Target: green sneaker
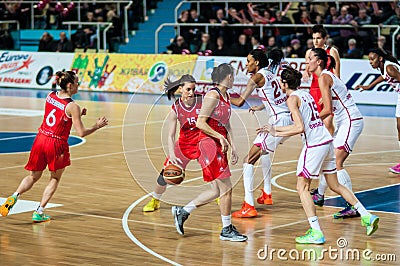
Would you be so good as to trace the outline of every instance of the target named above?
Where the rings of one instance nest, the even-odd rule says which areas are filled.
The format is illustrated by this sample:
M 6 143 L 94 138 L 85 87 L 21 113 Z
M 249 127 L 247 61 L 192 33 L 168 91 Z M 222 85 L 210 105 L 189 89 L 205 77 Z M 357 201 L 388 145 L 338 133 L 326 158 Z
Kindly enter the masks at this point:
M 323 235 L 322 231 L 310 228 L 306 233 L 304 236 L 302 236 L 296 237 L 296 243 L 303 244 L 323 244 L 325 241 L 324 235 Z
M 4 217 L 8 215 L 9 213 L 9 212 L 16 203 L 17 201 L 17 196 L 13 196 L 15 195 L 8 197 L 3 205 L 1 205 L 0 210 L 0 214 Z
M 39 213 L 35 211 L 32 216 L 32 221 L 36 223 L 44 222 L 49 221 L 52 219 L 51 217 L 45 214 L 44 213 L 40 214 Z
M 378 228 L 379 218 L 378 216 L 371 214 L 360 217 L 362 226 L 366 226 L 366 231 L 368 236 L 372 235 Z
M 160 208 L 160 200 L 156 199 L 157 198 L 153 198 L 143 207 L 143 211 L 146 212 L 153 212 L 158 209 Z

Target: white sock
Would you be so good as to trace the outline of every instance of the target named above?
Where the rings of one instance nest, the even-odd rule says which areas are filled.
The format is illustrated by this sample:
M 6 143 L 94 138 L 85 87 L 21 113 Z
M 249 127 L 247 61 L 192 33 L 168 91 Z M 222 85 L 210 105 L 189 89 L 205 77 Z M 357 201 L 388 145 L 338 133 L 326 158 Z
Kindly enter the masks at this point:
M 359 212 L 361 216 L 369 215 L 370 214 L 362 204 L 361 202 L 357 202 L 354 206 L 355 209 Z
M 156 200 L 160 200 L 160 199 L 162 196 L 162 194 L 158 194 L 154 192 L 151 193 L 151 194 L 153 198 L 158 199 Z
M 254 165 L 246 163 L 244 163 L 243 166 L 243 179 L 245 194 L 245 200 L 249 205 L 254 206 L 253 191 L 253 180 L 254 176 L 253 173 Z
M 344 169 L 337 171 L 337 174 L 338 182 L 342 185 L 346 187 L 350 190 L 352 191 L 352 185 L 351 180 L 349 175 L 345 169 Z
M 271 164 L 270 153 L 263 155 L 262 154 L 260 158 L 262 166 L 262 170 L 264 179 L 264 190 L 266 194 L 271 194 L 271 168 L 272 162 Z
M 318 190 L 318 194 L 323 195 L 325 194 L 327 187 L 328 189 L 328 185 L 327 183 L 324 175 L 322 174 L 320 174 L 319 177 L 319 183 Z
M 194 201 L 189 202 L 183 209 L 187 212 L 190 213 L 195 209 L 197 208 L 195 204 L 194 205 Z
M 231 215 L 225 216 L 221 215 L 221 216 L 223 227 L 229 226 L 231 223 Z
M 43 214 L 44 210 L 44 208 L 39 205 L 37 209 L 36 210 L 37 213 L 42 214 Z
M 312 229 L 316 229 L 317 230 L 322 231 L 319 224 L 318 218 L 317 216 L 313 216 L 313 217 L 308 218 L 309 223 Z
M 18 198 L 20 194 L 21 193 L 15 192 L 11 195 L 14 196 L 16 196 Z

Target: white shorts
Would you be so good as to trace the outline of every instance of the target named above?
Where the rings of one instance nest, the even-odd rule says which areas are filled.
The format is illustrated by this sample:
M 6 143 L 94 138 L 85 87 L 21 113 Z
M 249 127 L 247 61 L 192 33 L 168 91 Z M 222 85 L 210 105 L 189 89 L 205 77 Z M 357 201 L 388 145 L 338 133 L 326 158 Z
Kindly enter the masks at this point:
M 304 145 L 302 151 L 299 157 L 296 175 L 301 176 L 308 179 L 318 179 L 319 175 L 322 173 L 332 174 L 336 172 L 336 161 L 333 144 L 331 142 L 317 146 L 314 146 L 309 148 Z
M 400 117 L 400 93 L 398 93 L 397 101 L 396 110 L 396 117 Z
M 336 123 L 336 131 L 335 129 L 333 144 L 336 149 L 342 149 L 349 153 L 353 150 L 356 141 L 360 135 L 362 131 L 364 126 L 364 122 L 362 118 L 352 120 L 346 120 L 340 121 Z
M 253 144 L 261 148 L 262 150 L 270 152 L 274 152 L 279 144 L 283 143 L 289 137 L 276 137 L 272 135 L 269 133 L 259 133 L 253 142 Z M 273 125 L 274 126 L 285 126 L 293 124 L 293 122 L 291 118 L 290 113 L 281 113 L 283 114 L 279 114 L 277 120 L 274 116 L 269 119 L 269 124 Z

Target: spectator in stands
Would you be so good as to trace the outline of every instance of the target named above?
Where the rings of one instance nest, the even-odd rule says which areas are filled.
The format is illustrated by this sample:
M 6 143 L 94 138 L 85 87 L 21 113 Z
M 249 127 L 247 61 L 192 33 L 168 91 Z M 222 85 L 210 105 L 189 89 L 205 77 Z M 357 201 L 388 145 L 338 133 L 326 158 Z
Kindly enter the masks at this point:
M 356 40 L 353 38 L 352 38 L 348 40 L 348 49 L 346 53 L 344 53 L 344 58 L 361 59 L 363 56 L 362 52 L 358 47 L 357 49 Z
M 246 57 L 248 54 L 252 49 L 252 47 L 250 43 L 248 43 L 247 38 L 248 37 L 244 34 L 240 34 L 242 35 L 239 35 L 238 42 L 233 43 L 230 49 L 231 51 L 231 55 L 235 56 Z
M 60 39 L 56 41 L 53 42 L 52 47 L 52 51 L 59 52 L 74 52 L 74 48 L 72 43 L 67 37 L 65 32 L 60 32 L 60 36 L 59 34 Z
M 235 24 L 247 24 L 251 22 L 246 18 L 246 16 L 244 13 L 243 9 L 239 12 L 234 8 L 230 8 L 228 11 L 229 16 L 228 17 L 228 24 L 231 26 Z M 226 43 L 234 43 L 242 32 L 242 28 L 234 27 L 230 27 L 229 35 L 225 38 L 224 39 Z
M 266 52 L 267 53 L 268 53 L 272 50 L 277 48 L 276 40 L 275 36 L 272 36 L 268 37 L 265 48 Z
M 400 2 L 398 2 L 398 3 L 395 7 L 395 14 L 390 17 L 381 24 L 380 25 L 380 26 L 387 25 L 400 25 Z M 397 47 L 397 56 L 399 56 L 400 48 L 400 32 L 397 32 L 397 34 L 395 37 L 395 43 L 396 41 L 395 47 Z M 390 31 L 390 37 L 389 41 L 391 45 L 391 38 L 396 28 L 391 28 Z
M 217 38 L 216 42 L 217 44 L 215 50 L 213 50 L 213 55 L 216 56 L 225 56 L 229 55 L 229 51 L 226 45 L 225 46 L 224 38 L 221 36 Z
M 314 48 L 314 46 L 312 38 L 308 39 L 307 38 L 306 45 L 305 51 L 309 50 L 313 48 Z M 327 45 L 329 46 L 328 43 Z
M 292 37 L 294 30 L 292 27 L 276 27 L 275 30 L 275 35 L 278 47 L 281 47 L 288 46 Z M 285 16 L 283 16 L 281 11 L 278 11 L 274 14 L 276 14 L 276 21 L 271 24 L 292 24 L 291 20 Z
M 296 37 L 301 40 L 304 41 L 305 41 L 311 37 L 312 37 L 312 29 L 311 31 L 312 26 L 311 19 L 307 10 L 303 11 L 302 11 L 300 19 L 301 20 L 297 23 L 296 24 L 308 25 L 311 26 L 306 28 L 304 27 L 298 27 L 296 31 Z
M 116 14 L 114 10 L 109 10 L 107 13 L 106 18 L 107 16 L 107 22 L 112 22 L 112 28 L 109 29 L 106 33 L 107 42 L 108 46 L 108 49 L 110 53 L 115 52 L 119 52 L 119 46 L 122 42 L 123 30 L 123 26 L 120 18 Z
M 252 47 L 252 49 L 256 49 L 261 45 L 260 40 L 260 38 L 256 35 L 252 35 L 254 36 L 251 36 L 250 40 Z
M 195 52 L 197 53 L 202 52 L 202 53 L 207 50 L 215 51 L 215 46 L 212 42 L 208 33 L 203 33 L 201 37 L 201 41 L 198 45 L 197 44 L 198 48 Z
M 3 29 L 5 30 L 0 30 L 0 49 L 3 50 L 13 50 L 14 48 L 14 41 L 12 37 L 9 33 L 7 29 Z
M 252 4 L 253 3 L 248 3 L 247 5 L 248 9 L 248 13 L 249 13 L 252 19 L 253 24 L 270 24 L 276 20 L 273 16 L 272 18 L 270 11 L 267 9 L 263 10 L 262 13 L 264 15 L 260 15 L 260 11 L 254 8 L 258 7 Z
M 377 43 L 377 45 L 379 49 L 388 50 L 387 44 L 386 41 L 386 37 L 382 35 L 381 34 L 378 38 Z
M 340 30 L 340 36 L 338 36 L 333 38 L 336 44 L 339 48 L 340 50 L 344 50 L 345 43 L 347 42 L 349 38 L 355 36 L 355 32 L 354 29 L 342 28 Z M 348 6 L 344 6 L 341 8 L 340 15 L 335 19 L 334 19 L 332 23 L 338 25 L 349 25 L 352 20 L 353 20 L 353 16 L 348 12 Z
M 188 41 L 190 45 L 190 50 L 193 51 L 197 51 L 198 47 L 197 46 L 199 42 L 201 37 L 201 33 L 204 32 L 204 27 L 200 27 L 194 26 L 189 29 L 190 36 Z M 199 15 L 196 9 L 191 9 L 190 12 L 189 23 L 207 23 L 207 22 L 203 16 Z
M 47 32 L 44 32 L 41 37 L 39 43 L 38 51 L 41 52 L 45 52 L 45 51 L 49 52 L 52 51 L 52 46 L 54 39 L 52 35 Z
M 288 53 L 287 57 L 290 58 L 304 58 L 305 56 L 305 52 L 301 44 L 300 40 L 296 39 L 293 39 L 291 42 L 291 49 L 290 53 Z
M 373 38 L 372 39 L 373 34 L 371 29 L 369 28 L 363 28 L 362 26 L 371 24 L 371 17 L 367 14 L 367 10 L 364 8 L 360 8 L 358 12 L 358 16 L 353 20 L 350 22 L 353 27 L 354 25 L 357 34 L 357 38 L 361 41 L 360 46 L 360 47 L 364 47 L 364 53 L 368 53 L 371 48 L 372 48 Z
M 316 24 L 320 25 L 324 24 L 324 19 L 322 15 L 320 14 L 316 14 L 315 19 L 312 20 L 312 24 L 316 25 Z
M 325 23 L 328 24 L 333 24 L 333 21 L 336 20 L 339 15 L 338 11 L 337 10 L 336 6 L 332 6 L 329 8 L 329 12 L 326 16 Z M 328 30 L 329 36 L 332 38 L 340 35 L 339 29 L 340 27 L 336 28 L 327 28 Z
M 306 2 L 302 2 L 298 4 L 298 11 L 294 13 L 293 13 L 292 17 L 293 17 L 294 24 L 303 24 L 302 21 L 303 11 L 308 12 L 309 8 L 308 10 L 309 3 Z
M 180 29 L 179 33 L 184 39 L 187 42 L 187 44 L 190 39 L 192 34 L 190 32 L 191 27 L 187 26 L 181 26 L 180 24 L 179 29 Z M 182 24 L 189 23 L 189 10 L 183 10 L 180 14 L 180 15 L 177 22 L 178 23 Z
M 175 40 L 172 41 L 170 45 L 166 47 L 167 49 L 167 53 L 176 54 L 182 54 L 182 51 L 185 49 L 189 50 L 189 46 L 185 41 L 184 37 L 179 35 L 180 36 L 177 36 Z
M 224 37 L 222 38 L 227 38 L 229 34 L 229 30 L 226 26 L 228 25 L 228 22 L 225 16 L 224 11 L 223 9 L 217 9 L 216 14 L 215 12 L 215 17 L 210 19 L 210 23 L 213 24 L 218 24 L 221 26 L 214 27 L 210 27 L 210 35 L 211 40 L 215 40 L 220 36 Z

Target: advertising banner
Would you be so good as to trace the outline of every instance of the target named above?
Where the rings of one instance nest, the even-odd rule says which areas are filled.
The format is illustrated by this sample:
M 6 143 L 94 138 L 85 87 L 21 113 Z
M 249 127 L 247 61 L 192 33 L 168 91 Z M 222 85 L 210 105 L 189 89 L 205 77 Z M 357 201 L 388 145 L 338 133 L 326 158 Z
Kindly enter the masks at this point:
M 34 52 L 12 51 L 0 51 L 0 87 L 30 88 L 39 89 L 49 89 L 51 86 L 55 72 L 67 68 L 71 64 L 74 54 L 66 53 L 44 53 Z
M 379 84 L 370 90 L 361 92 L 354 90 L 357 85 L 367 85 L 380 76 L 379 71 L 371 68 L 368 61 L 369 60 L 346 59 L 341 59 L 341 78 L 351 93 L 357 103 L 364 104 L 389 105 L 396 105 L 397 101 L 397 94 L 385 81 Z M 248 80 L 250 76 L 246 72 L 246 57 L 219 57 L 199 56 L 196 63 L 193 74 L 195 78 L 200 80 L 200 83 L 198 87 L 198 92 L 202 93 L 210 88 L 211 74 L 213 67 L 223 63 L 230 63 L 236 70 L 236 74 L 234 86 L 232 93 L 240 93 L 244 91 Z M 287 58 L 286 61 L 288 61 L 290 66 L 302 72 L 305 70 L 306 66 L 305 59 L 299 58 Z M 304 88 L 309 88 L 311 80 L 308 83 L 302 82 L 301 87 Z M 256 92 L 253 92 L 254 97 L 256 97 Z M 278 74 L 283 70 L 281 68 L 278 73 Z
M 163 86 L 164 80 L 168 77 L 174 80 L 184 74 L 191 74 L 195 66 L 197 55 L 166 55 L 162 54 L 158 55 L 130 54 L 91 54 L 79 53 L 74 56 L 71 68 L 78 74 L 81 84 L 79 88 L 83 90 L 102 91 L 135 92 L 146 93 L 154 93 L 159 94 L 163 92 Z

